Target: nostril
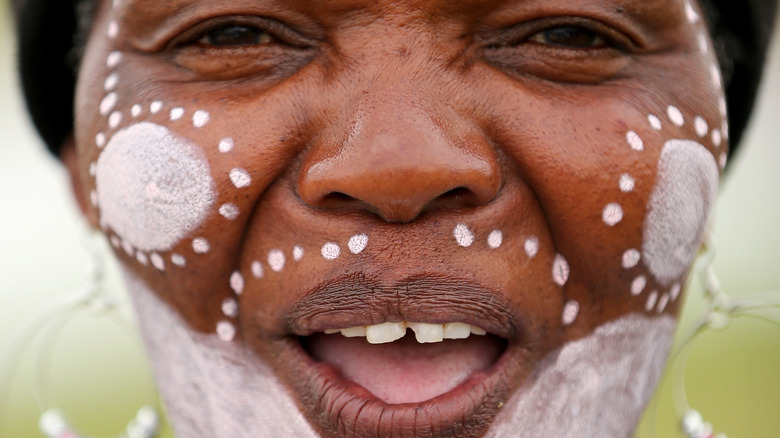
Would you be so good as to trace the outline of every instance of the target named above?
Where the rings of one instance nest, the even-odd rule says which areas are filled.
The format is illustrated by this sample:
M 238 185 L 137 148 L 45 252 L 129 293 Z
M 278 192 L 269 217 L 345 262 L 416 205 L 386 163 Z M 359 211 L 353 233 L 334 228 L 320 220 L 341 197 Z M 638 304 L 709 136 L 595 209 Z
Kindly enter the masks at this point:
M 333 204 L 349 202 L 355 199 L 353 197 L 341 192 L 332 192 L 325 195 L 322 199 L 323 203 L 330 205 Z

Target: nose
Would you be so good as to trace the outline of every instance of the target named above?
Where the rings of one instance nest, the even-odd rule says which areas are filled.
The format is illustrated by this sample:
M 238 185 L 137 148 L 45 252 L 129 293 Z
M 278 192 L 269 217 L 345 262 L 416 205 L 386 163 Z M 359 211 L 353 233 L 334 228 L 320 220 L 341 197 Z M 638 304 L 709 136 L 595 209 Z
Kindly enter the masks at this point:
M 413 221 L 425 212 L 436 209 L 456 209 L 473 208 L 487 203 L 496 197 L 501 185 L 501 174 L 496 152 L 479 131 L 452 112 L 426 110 L 423 105 L 410 104 L 408 99 L 375 99 L 359 107 L 349 118 L 341 140 L 316 144 L 305 156 L 298 180 L 298 194 L 304 202 L 318 209 L 337 210 L 350 210 L 361 209 L 372 213 L 389 222 L 403 223 Z

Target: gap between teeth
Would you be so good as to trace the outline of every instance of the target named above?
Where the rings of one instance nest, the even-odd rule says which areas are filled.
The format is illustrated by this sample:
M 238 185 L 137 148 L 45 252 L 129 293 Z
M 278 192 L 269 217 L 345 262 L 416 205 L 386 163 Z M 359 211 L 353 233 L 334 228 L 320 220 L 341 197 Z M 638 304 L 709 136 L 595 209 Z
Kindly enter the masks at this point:
M 389 343 L 404 337 L 407 327 L 414 331 L 416 340 L 420 343 L 430 343 L 441 342 L 445 339 L 463 339 L 468 338 L 470 334 L 485 335 L 486 331 L 479 327 L 459 322 L 439 324 L 408 322 L 388 322 L 370 326 L 360 326 L 341 329 L 325 329 L 325 334 L 341 333 L 344 337 L 366 337 L 367 341 L 372 344 Z

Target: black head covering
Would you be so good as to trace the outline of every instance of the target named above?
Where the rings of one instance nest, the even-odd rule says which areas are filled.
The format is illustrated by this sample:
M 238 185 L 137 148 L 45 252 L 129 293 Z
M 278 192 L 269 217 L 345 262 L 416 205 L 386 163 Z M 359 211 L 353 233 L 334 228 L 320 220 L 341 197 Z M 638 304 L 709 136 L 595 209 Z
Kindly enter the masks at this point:
M 72 57 L 77 26 L 75 0 L 11 0 L 16 14 L 20 69 L 24 94 L 35 126 L 51 151 L 56 154 L 73 127 L 73 102 L 75 79 Z M 735 152 L 749 119 L 761 76 L 775 16 L 777 0 L 701 0 L 707 16 L 708 22 L 723 73 L 730 122 L 731 156 Z

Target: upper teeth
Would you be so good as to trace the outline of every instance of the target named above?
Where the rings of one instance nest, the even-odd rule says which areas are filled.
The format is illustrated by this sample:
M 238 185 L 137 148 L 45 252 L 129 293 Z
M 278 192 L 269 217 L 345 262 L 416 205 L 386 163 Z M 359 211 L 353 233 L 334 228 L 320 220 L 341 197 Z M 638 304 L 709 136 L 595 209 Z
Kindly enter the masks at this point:
M 340 332 L 344 337 L 366 337 L 369 343 L 374 344 L 389 343 L 404 337 L 407 327 L 414 331 L 416 340 L 420 343 L 426 343 L 441 342 L 445 339 L 463 339 L 468 338 L 470 334 L 485 335 L 487 331 L 476 326 L 460 322 L 437 324 L 410 322 L 385 322 L 385 323 L 369 326 L 360 326 L 341 329 L 326 329 L 325 334 L 332 334 Z

